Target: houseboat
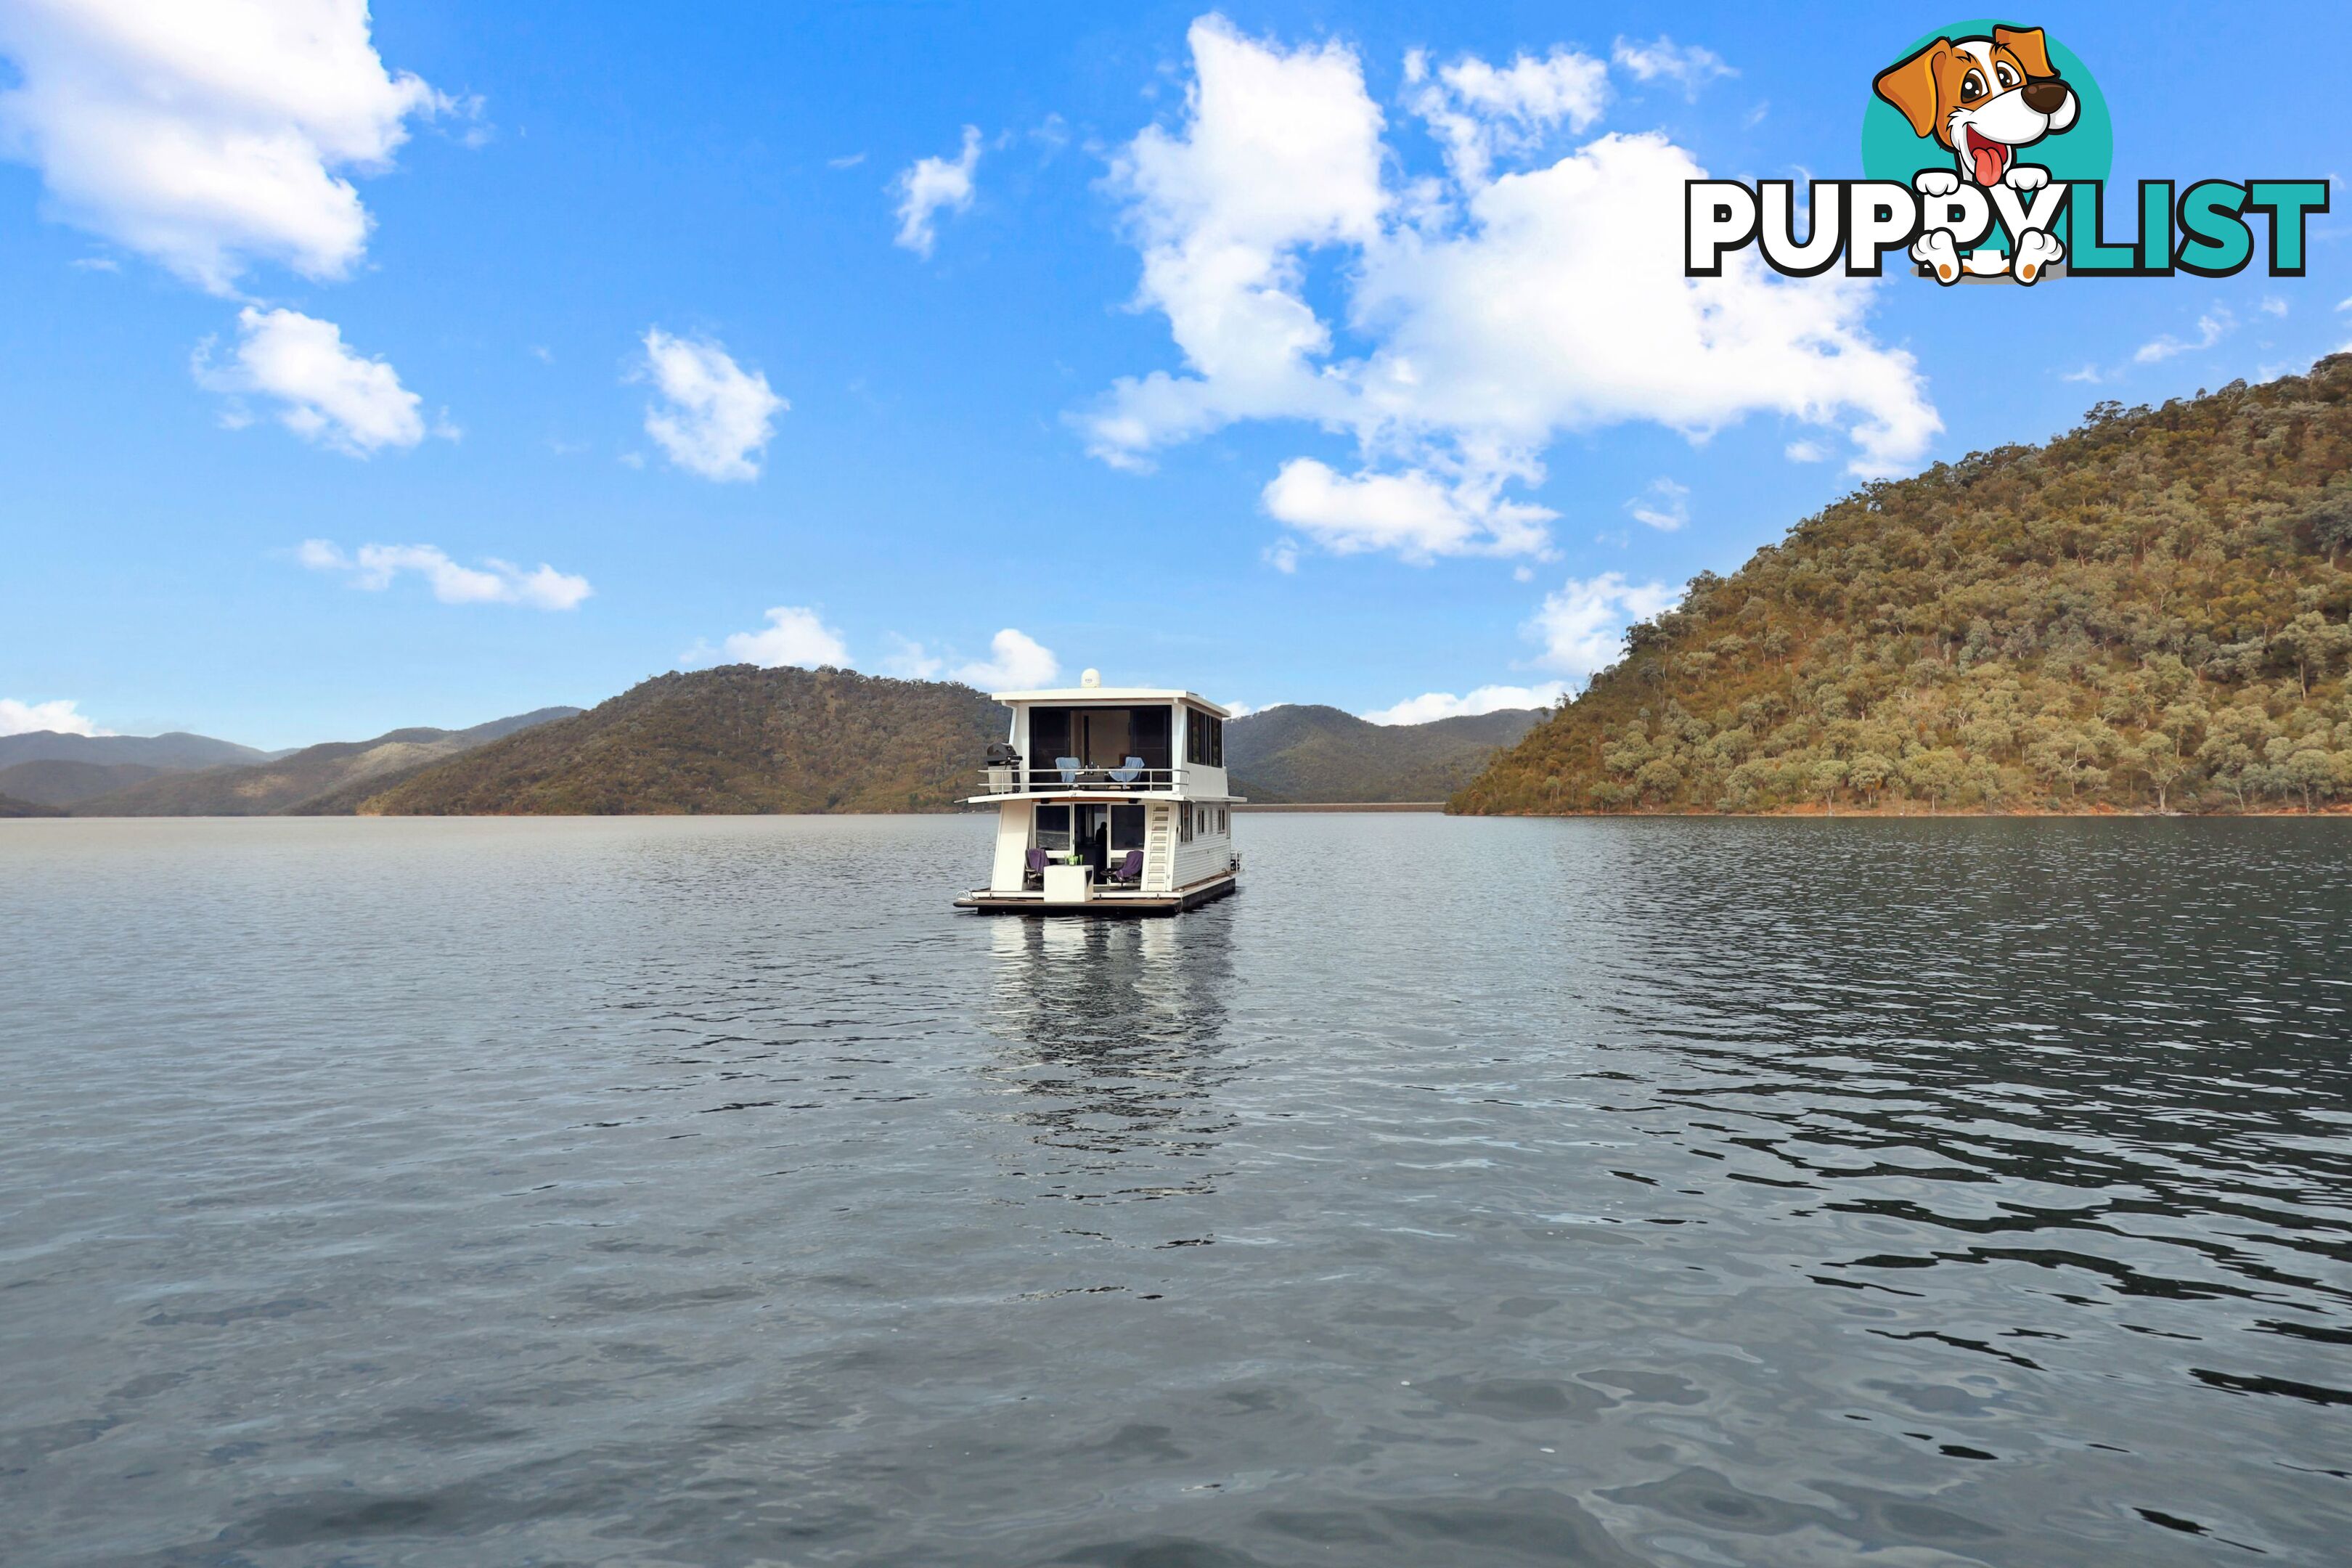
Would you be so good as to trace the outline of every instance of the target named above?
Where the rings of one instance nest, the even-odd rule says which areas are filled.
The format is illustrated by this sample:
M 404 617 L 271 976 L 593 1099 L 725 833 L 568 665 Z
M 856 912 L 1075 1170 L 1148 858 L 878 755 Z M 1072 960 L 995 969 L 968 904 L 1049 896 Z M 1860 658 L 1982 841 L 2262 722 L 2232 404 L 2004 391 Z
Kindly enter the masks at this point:
M 991 912 L 1168 916 L 1235 891 L 1239 864 L 1229 828 L 1233 805 L 1223 756 L 1223 727 L 1230 710 L 1187 690 L 1103 687 L 1096 670 L 1087 670 L 1078 688 L 992 693 L 1012 710 L 1009 739 L 988 749 L 982 791 L 965 804 L 997 808 L 997 829 L 989 883 L 956 900 L 956 907 Z

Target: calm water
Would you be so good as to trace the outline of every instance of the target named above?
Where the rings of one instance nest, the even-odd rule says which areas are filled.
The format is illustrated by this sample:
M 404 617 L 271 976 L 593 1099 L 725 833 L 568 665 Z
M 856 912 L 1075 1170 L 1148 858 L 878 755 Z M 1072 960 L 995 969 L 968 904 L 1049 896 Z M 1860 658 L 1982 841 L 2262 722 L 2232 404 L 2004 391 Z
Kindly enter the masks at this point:
M 1363 816 L 1245 817 L 1244 894 L 1171 923 L 1039 922 L 952 914 L 945 901 L 984 866 L 989 823 L 975 818 L 0 823 L 0 1562 L 30 1564 L 1824 1564 L 2342 1563 L 2352 1503 L 2352 822 L 1486 822 Z

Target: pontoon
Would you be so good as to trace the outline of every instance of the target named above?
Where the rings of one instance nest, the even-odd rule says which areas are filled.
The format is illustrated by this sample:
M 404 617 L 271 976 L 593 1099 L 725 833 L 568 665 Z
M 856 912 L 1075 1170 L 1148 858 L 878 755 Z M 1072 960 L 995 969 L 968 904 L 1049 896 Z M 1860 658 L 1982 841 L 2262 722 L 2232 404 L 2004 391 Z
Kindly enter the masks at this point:
M 955 900 L 957 907 L 990 912 L 1167 915 L 1195 907 L 1235 890 L 1239 863 L 1230 832 L 1231 809 L 1242 801 L 1230 793 L 1222 742 L 1229 710 L 1184 689 L 1102 687 L 1097 671 L 1087 670 L 1078 688 L 992 693 L 1013 711 L 1009 739 L 988 749 L 982 791 L 965 804 L 997 808 L 998 823 L 990 883 Z

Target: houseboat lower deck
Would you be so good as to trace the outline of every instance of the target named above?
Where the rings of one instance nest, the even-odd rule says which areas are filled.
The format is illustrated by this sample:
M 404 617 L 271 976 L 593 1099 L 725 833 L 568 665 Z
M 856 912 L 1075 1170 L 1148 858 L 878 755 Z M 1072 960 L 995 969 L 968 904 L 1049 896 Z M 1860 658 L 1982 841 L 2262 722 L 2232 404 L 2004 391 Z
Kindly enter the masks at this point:
M 1238 873 L 1230 871 L 1171 892 L 1148 892 L 1138 889 L 1093 887 L 1076 899 L 1051 900 L 1042 888 L 1000 893 L 987 889 L 975 889 L 955 900 L 955 907 L 982 912 L 1039 915 L 1076 913 L 1118 917 L 1170 916 L 1223 898 L 1238 890 Z

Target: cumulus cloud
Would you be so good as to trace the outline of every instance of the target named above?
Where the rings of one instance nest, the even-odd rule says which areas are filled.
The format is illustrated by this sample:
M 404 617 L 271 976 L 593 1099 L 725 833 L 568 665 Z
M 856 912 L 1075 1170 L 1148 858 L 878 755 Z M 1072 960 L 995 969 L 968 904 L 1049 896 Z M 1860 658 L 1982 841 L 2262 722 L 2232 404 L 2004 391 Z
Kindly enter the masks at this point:
M 1636 521 L 1663 531 L 1676 531 L 1687 523 L 1689 489 L 1669 478 L 1661 478 L 1653 481 L 1641 495 L 1633 498 L 1625 503 L 1626 509 Z
M 1404 66 L 1409 102 L 1444 145 L 1456 179 L 1467 186 L 1484 183 L 1496 156 L 1535 149 L 1553 128 L 1565 121 L 1572 132 L 1582 132 L 1601 116 L 1608 99 L 1607 68 L 1602 62 L 1567 47 L 1558 47 L 1542 59 L 1522 53 L 1502 68 L 1470 56 L 1432 72 L 1423 52 L 1409 53 Z
M 1614 63 L 1640 81 L 1648 82 L 1664 78 L 1682 85 L 1686 98 L 1695 100 L 1699 89 L 1711 80 L 1739 74 L 1712 51 L 1699 46 L 1679 46 L 1664 35 L 1646 43 L 1618 37 L 1612 53 Z
M 990 658 L 962 665 L 951 672 L 951 679 L 983 690 L 1004 690 L 1035 689 L 1047 686 L 1060 674 L 1057 656 L 1021 631 L 1008 627 L 998 631 L 992 639 Z
M 1526 629 L 1544 648 L 1537 662 L 1574 679 L 1583 679 L 1617 661 L 1625 627 L 1668 609 L 1680 598 L 1680 592 L 1656 581 L 1635 584 L 1612 571 L 1584 581 L 1569 577 L 1560 589 L 1549 595 Z
M 721 652 L 715 653 L 699 645 L 680 662 L 690 664 L 718 662 L 748 663 L 768 668 L 793 666 L 812 668 L 822 667 L 850 668 L 848 647 L 838 631 L 824 625 L 817 609 L 804 606 L 776 606 L 765 611 L 766 625 L 754 631 L 732 633 L 722 639 Z
M 2210 349 L 2237 325 L 2233 313 L 2226 307 L 2217 306 L 2199 318 L 2195 340 L 2186 340 L 2166 333 L 2140 346 L 2134 354 L 2135 363 L 2155 363 L 2184 353 Z
M 750 481 L 760 476 L 761 456 L 773 434 L 773 416 L 791 405 L 772 391 L 763 373 L 743 370 L 718 342 L 684 340 L 652 327 L 642 339 L 645 354 L 641 374 L 650 378 L 663 401 L 647 408 L 644 427 L 674 464 L 714 481 Z
M 941 677 L 985 689 L 1011 689 L 1048 686 L 1060 673 L 1057 656 L 1018 629 L 1007 627 L 993 635 L 989 658 L 950 667 L 950 657 L 897 633 L 887 634 L 891 648 L 877 663 L 881 672 L 904 679 L 930 679 Z M 776 666 L 858 668 L 841 632 L 824 624 L 817 609 L 803 606 L 778 606 L 766 611 L 767 625 L 757 630 L 729 635 L 717 649 L 700 640 L 681 658 L 680 666 L 690 667 L 725 661 Z
M 17 79 L 0 94 L 0 152 L 39 169 L 53 210 L 70 222 L 150 258 L 205 289 L 226 294 L 255 259 L 277 260 L 315 279 L 344 277 L 363 255 L 371 219 L 348 175 L 383 171 L 407 136 L 409 120 L 455 106 L 413 74 L 388 72 L 373 44 L 364 0 L 16 0 L 0 7 L 0 53 L 16 66 Z
M 1340 554 L 1391 549 L 1409 563 L 1426 563 L 1437 555 L 1473 553 L 1514 554 L 1541 550 L 1546 535 L 1544 524 L 1558 514 L 1542 507 L 1499 499 L 1499 478 L 1491 475 L 1449 482 L 1420 469 L 1342 476 L 1317 459 L 1297 458 L 1284 465 L 1261 497 L 1268 514 Z M 1277 567 L 1295 571 L 1296 552 Z
M 898 196 L 899 227 L 894 242 L 928 258 L 936 242 L 935 219 L 941 209 L 960 213 L 969 210 L 974 199 L 974 175 L 981 153 L 981 133 L 976 126 L 964 126 L 961 154 L 953 160 L 936 157 L 923 157 L 900 174 L 892 187 Z
M 1404 700 L 1385 709 L 1365 712 L 1360 716 L 1371 723 L 1382 725 L 1406 725 L 1425 723 L 1454 717 L 1480 715 L 1503 710 L 1547 707 L 1558 702 L 1565 693 L 1565 686 L 1558 681 L 1530 686 L 1492 685 L 1480 687 L 1461 697 L 1449 692 L 1432 692 Z
M 289 310 L 245 308 L 238 313 L 239 335 L 230 363 L 214 363 L 215 341 L 207 338 L 194 356 L 193 371 L 199 384 L 230 398 L 223 420 L 235 428 L 250 421 L 244 398 L 255 395 L 275 401 L 278 422 L 306 439 L 363 459 L 386 447 L 413 448 L 428 434 L 419 396 L 404 388 L 393 366 L 381 360 L 363 358 L 344 343 L 338 325 Z M 454 439 L 458 432 L 444 419 L 435 422 L 431 433 Z
M 882 659 L 881 667 L 884 673 L 909 679 L 933 679 L 946 665 L 946 659 L 929 652 L 921 642 L 893 633 L 888 634 L 893 651 Z
M 1114 158 L 1110 180 L 1143 266 L 1137 302 L 1165 316 L 1183 368 L 1120 379 L 1078 421 L 1093 454 L 1119 467 L 1147 468 L 1157 450 L 1242 420 L 1307 420 L 1355 439 L 1355 473 L 1294 459 L 1265 488 L 1268 513 L 1328 548 L 1392 549 L 1415 559 L 1447 553 L 1544 554 L 1549 512 L 1507 492 L 1542 482 L 1544 452 L 1559 435 L 1643 420 L 1699 438 L 1756 413 L 1776 413 L 1849 437 L 1856 472 L 1889 473 L 1915 461 L 1941 426 L 1910 356 L 1869 336 L 1867 284 L 1837 277 L 1787 280 L 1742 252 L 1713 280 L 1682 276 L 1682 189 L 1706 169 L 1661 133 L 1605 133 L 1553 160 L 1511 168 L 1553 126 L 1588 127 L 1606 96 L 1597 63 L 1565 49 L 1499 68 L 1467 59 L 1439 69 L 1410 61 L 1406 101 L 1446 149 L 1446 175 L 1389 179 L 1402 163 L 1353 52 L 1338 42 L 1284 47 L 1210 16 L 1191 27 L 1192 73 L 1179 123 L 1147 127 Z M 1303 286 L 1309 258 L 1335 260 L 1346 321 L 1363 352 L 1343 355 Z
M 297 547 L 296 559 L 309 569 L 345 574 L 353 586 L 369 591 L 384 591 L 404 573 L 415 573 L 427 583 L 436 599 L 444 604 L 509 604 L 551 611 L 574 609 L 593 592 L 584 577 L 560 573 L 545 563 L 530 570 L 495 558 L 487 558 L 478 569 L 458 563 L 436 546 L 365 544 L 349 555 L 330 541 L 312 539 Z
M 73 700 L 56 700 L 40 702 L 26 702 L 16 699 L 0 698 L 0 737 L 38 731 L 51 731 L 86 736 L 97 736 L 113 733 L 98 727 L 92 720 L 78 711 L 78 702 Z

